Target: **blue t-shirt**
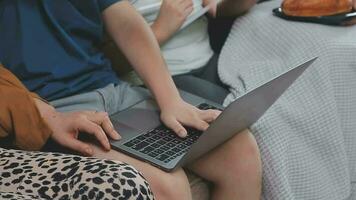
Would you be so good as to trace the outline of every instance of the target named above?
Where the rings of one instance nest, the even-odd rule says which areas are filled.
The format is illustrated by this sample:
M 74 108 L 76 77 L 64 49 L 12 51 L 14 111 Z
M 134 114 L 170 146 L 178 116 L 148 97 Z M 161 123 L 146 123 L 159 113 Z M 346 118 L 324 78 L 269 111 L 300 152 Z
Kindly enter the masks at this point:
M 96 47 L 102 40 L 104 31 L 103 22 L 101 16 L 102 11 L 114 3 L 121 0 L 0 0 L 0 62 L 17 76 L 31 91 L 35 92 L 47 100 L 52 100 L 84 92 L 103 87 L 110 83 L 118 83 L 119 81 L 112 69 L 110 63 Z

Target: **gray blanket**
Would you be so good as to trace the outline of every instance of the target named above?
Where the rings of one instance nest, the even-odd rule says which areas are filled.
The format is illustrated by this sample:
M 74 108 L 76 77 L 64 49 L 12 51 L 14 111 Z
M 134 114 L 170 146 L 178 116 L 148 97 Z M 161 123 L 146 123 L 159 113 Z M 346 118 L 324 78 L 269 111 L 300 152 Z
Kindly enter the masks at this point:
M 316 199 L 329 200 L 351 199 L 351 193 L 353 185 L 356 181 L 356 26 L 348 27 L 336 27 L 314 24 L 286 21 L 272 15 L 271 9 L 280 5 L 280 1 L 273 1 L 258 5 L 245 16 L 238 19 L 235 23 L 220 56 L 219 65 L 219 74 L 222 81 L 231 87 L 231 93 L 226 100 L 226 104 L 271 78 L 315 56 L 320 57 L 282 96 L 251 129 L 256 138 L 260 148 L 263 164 L 263 198 L 289 200 L 297 199 L 304 200 Z

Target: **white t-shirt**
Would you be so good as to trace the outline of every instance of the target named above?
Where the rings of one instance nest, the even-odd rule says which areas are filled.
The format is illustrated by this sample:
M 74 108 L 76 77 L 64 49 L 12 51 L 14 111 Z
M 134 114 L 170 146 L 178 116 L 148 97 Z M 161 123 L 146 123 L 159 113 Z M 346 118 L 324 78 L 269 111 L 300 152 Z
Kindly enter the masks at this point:
M 207 18 L 203 16 L 176 34 L 161 47 L 162 53 L 165 60 L 172 75 L 184 74 L 204 66 L 209 61 L 213 54 L 209 41 L 209 37 L 207 29 L 208 27 L 208 23 Z M 147 6 L 157 4 L 162 0 L 132 0 L 134 5 L 137 9 L 143 6 Z M 159 12 L 159 7 L 157 10 L 144 14 L 143 16 L 150 25 L 156 19 Z M 193 0 L 195 9 L 202 9 L 201 0 Z

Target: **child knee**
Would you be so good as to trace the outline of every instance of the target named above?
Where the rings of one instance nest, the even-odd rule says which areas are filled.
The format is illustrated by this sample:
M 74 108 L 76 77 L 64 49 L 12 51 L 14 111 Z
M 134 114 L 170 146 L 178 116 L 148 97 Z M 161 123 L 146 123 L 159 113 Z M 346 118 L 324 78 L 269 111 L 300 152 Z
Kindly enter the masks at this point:
M 239 177 L 243 176 L 247 177 L 248 176 L 253 177 L 260 176 L 261 170 L 261 161 L 259 148 L 254 137 L 250 132 L 246 132 L 240 139 L 240 143 L 236 146 L 233 157 L 231 160 L 230 169 L 227 170 L 231 172 L 229 173 L 235 174 Z
M 253 161 L 258 162 L 260 161 L 260 153 L 259 148 L 255 139 L 251 132 L 247 131 L 246 133 L 245 131 L 241 141 L 242 142 L 241 147 L 236 150 L 239 151 L 239 156 L 242 156 L 240 157 L 249 161 Z
M 228 145 L 223 161 L 221 164 L 223 168 L 222 172 L 223 174 L 219 176 L 220 181 L 226 182 L 229 178 L 232 181 L 239 179 L 246 179 L 261 176 L 261 165 L 260 152 L 258 146 L 254 137 L 250 132 L 246 130 L 246 131 L 240 133 L 233 138 L 227 145 Z

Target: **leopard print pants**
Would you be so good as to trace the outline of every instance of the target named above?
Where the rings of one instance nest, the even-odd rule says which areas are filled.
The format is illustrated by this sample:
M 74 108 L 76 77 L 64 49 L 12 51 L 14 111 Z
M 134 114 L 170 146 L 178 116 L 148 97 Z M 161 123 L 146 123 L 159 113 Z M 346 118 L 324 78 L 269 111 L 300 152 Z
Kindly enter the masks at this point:
M 32 199 L 59 199 L 63 200 L 70 199 L 117 199 L 122 200 L 126 199 L 149 200 L 154 199 L 153 195 L 148 184 L 139 172 L 131 166 L 117 161 L 104 160 L 54 153 L 30 152 L 11 150 L 7 150 L 0 148 L 0 199 L 10 199 L 23 200 Z

